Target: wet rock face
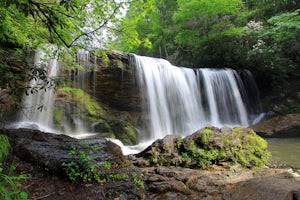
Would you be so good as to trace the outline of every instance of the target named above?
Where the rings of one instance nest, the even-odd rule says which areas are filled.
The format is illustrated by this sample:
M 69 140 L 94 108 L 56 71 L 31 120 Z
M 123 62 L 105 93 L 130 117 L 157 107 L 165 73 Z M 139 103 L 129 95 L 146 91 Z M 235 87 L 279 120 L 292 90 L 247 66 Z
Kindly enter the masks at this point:
M 128 71 L 117 68 L 106 68 L 96 72 L 97 79 L 96 86 L 97 90 L 95 96 L 98 100 L 116 109 L 123 111 L 140 111 L 141 109 L 139 89 L 137 84 L 135 82 L 133 72 Z
M 263 137 L 267 137 L 265 138 L 272 137 L 276 138 L 295 137 L 300 137 L 300 114 L 286 114 L 288 115 L 279 116 L 263 121 L 257 124 L 250 127 L 251 128 L 257 133 Z
M 11 130 L 1 130 L 0 132 L 8 136 L 15 155 L 24 160 L 35 164 L 52 172 L 59 174 L 64 174 L 62 163 L 67 163 L 73 161 L 80 163 L 82 158 L 81 156 L 75 157 L 70 154 L 70 152 L 75 150 L 79 152 L 82 151 L 88 152 L 89 156 L 93 157 L 96 163 L 91 164 L 103 165 L 104 162 L 109 162 L 116 167 L 121 167 L 129 164 L 127 162 L 123 155 L 120 147 L 113 143 L 104 139 L 96 139 L 80 140 L 64 135 L 59 135 L 48 133 L 44 133 L 36 130 L 24 129 L 13 129 Z M 93 149 L 97 149 L 99 151 L 93 151 Z

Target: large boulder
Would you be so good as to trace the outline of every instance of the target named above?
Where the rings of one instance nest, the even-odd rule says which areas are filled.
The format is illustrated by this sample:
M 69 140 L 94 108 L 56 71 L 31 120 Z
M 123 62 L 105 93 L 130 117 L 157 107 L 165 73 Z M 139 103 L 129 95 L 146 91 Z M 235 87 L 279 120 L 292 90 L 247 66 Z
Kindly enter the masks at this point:
M 200 130 L 191 135 L 184 138 L 174 135 L 169 135 L 162 139 L 156 140 L 153 144 L 137 155 L 130 155 L 129 158 L 135 165 L 142 166 L 179 166 L 191 168 L 201 168 L 213 165 L 214 164 L 222 164 L 223 162 L 238 163 L 245 167 L 261 167 L 265 165 L 269 158 L 270 154 L 267 150 L 267 142 L 255 133 L 252 129 L 239 127 L 233 129 L 225 127 L 220 129 L 215 127 L 208 127 Z
M 122 167 L 128 165 L 128 163 L 123 155 L 120 147 L 112 142 L 105 139 L 94 139 L 80 140 L 64 135 L 41 132 L 37 130 L 25 129 L 10 129 L 12 130 L 2 129 L 0 133 L 8 136 L 15 155 L 22 159 L 55 173 L 65 175 L 65 171 L 63 168 L 63 163 L 67 163 L 74 162 L 79 164 L 87 164 L 84 160 L 91 157 L 93 162 L 88 163 L 88 164 L 102 166 L 109 162 L 113 168 Z
M 258 134 L 263 137 L 269 138 L 270 137 L 278 138 L 293 137 L 300 137 L 300 113 L 296 113 L 298 114 L 289 114 L 281 116 L 277 116 L 267 120 L 261 122 L 250 127 L 251 128 Z

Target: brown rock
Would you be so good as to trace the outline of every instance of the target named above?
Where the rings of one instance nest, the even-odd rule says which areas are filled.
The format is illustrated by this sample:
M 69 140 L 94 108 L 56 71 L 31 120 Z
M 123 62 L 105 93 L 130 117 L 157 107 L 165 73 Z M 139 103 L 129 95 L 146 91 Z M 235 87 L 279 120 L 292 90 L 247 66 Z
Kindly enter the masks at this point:
M 263 137 L 276 137 L 280 138 L 289 137 L 300 137 L 300 114 L 298 113 L 296 114 L 289 114 L 281 116 L 279 116 L 263 121 L 257 124 L 250 127 L 251 128 L 258 134 Z

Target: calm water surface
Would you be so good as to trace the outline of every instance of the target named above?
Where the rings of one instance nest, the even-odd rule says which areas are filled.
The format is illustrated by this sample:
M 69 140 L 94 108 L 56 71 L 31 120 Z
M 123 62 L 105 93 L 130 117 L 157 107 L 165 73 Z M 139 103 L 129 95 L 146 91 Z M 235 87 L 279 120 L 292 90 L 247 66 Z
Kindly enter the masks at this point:
M 271 164 L 275 164 L 281 166 L 289 166 L 293 167 L 300 168 L 300 138 L 274 138 L 270 139 L 267 139 L 269 148 L 269 151 L 272 153 Z

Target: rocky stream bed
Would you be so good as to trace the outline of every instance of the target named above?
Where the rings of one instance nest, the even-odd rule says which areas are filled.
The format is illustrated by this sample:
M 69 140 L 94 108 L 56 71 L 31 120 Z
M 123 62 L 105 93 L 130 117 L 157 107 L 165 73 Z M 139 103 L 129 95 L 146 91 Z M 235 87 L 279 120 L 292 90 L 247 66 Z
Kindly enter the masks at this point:
M 58 135 L 27 129 L 17 129 L 15 130 L 0 130 L 4 134 L 8 135 L 13 147 L 13 159 L 16 165 L 16 172 L 25 174 L 28 178 L 26 182 L 20 186 L 22 190 L 28 192 L 30 199 L 44 199 L 48 200 L 71 199 L 112 199 L 117 200 L 124 199 L 214 199 L 235 200 L 239 199 L 260 200 L 295 200 L 300 199 L 300 178 L 298 169 L 286 168 L 279 169 L 265 166 L 259 169 L 244 167 L 240 164 L 227 161 L 217 162 L 205 167 L 197 168 L 192 161 L 188 161 L 179 156 L 189 141 L 197 141 L 197 136 L 204 134 L 206 128 L 180 141 L 177 135 L 167 137 L 156 141 L 144 151 L 135 155 L 123 156 L 120 147 L 105 139 L 78 140 L 64 135 Z M 102 166 L 99 171 L 101 181 L 93 181 L 83 178 L 84 173 L 79 174 L 75 181 L 69 181 L 70 173 L 66 173 L 65 166 L 61 163 L 69 163 L 73 160 L 83 163 L 83 154 L 69 154 L 74 151 L 81 152 L 86 152 L 93 157 L 92 162 L 87 162 L 91 166 Z M 219 129 L 210 127 L 217 138 L 218 132 L 225 132 L 229 135 L 234 133 L 234 129 Z M 217 139 L 212 144 L 221 146 L 225 143 Z M 251 129 L 242 128 L 237 130 L 251 131 Z M 102 147 L 98 153 L 96 146 Z

